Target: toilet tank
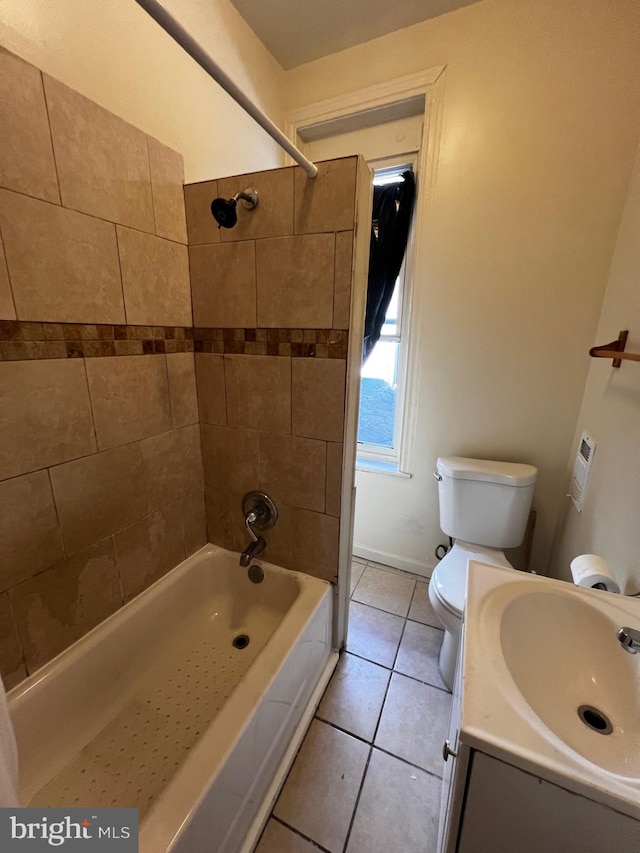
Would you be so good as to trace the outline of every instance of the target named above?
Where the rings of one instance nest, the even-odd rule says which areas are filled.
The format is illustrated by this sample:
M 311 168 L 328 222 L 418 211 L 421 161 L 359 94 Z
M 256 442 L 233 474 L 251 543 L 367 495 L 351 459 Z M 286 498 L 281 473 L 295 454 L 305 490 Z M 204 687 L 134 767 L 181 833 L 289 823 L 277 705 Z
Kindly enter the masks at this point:
M 492 548 L 501 549 L 519 546 L 523 540 L 537 476 L 537 469 L 532 465 L 465 458 L 465 457 L 439 457 L 437 464 L 437 472 L 439 493 L 440 525 L 443 532 L 452 538 Z

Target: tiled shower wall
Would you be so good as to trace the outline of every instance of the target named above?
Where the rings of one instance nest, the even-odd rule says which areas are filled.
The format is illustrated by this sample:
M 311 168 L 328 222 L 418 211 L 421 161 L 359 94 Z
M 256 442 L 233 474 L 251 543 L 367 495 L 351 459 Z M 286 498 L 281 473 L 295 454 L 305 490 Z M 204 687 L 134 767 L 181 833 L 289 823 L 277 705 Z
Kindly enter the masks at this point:
M 4 50 L 0 54 L 0 99 L 6 108 L 0 150 L 0 624 L 0 672 L 10 688 L 206 542 L 202 467 L 193 351 L 193 332 L 181 156 Z
M 17 57 L 0 49 L 0 99 L 6 108 L 0 159 L 0 672 L 7 688 L 17 684 L 208 540 L 227 547 L 242 550 L 248 541 L 239 507 L 243 493 L 257 488 L 269 492 L 279 507 L 278 525 L 267 533 L 266 559 L 334 581 L 337 575 L 346 370 L 357 169 L 356 157 L 320 165 L 320 176 L 310 182 L 299 168 L 291 168 L 187 186 L 188 251 L 181 156 Z M 216 195 L 228 196 L 253 183 L 260 189 L 260 205 L 253 213 L 239 208 L 239 224 L 231 231 L 218 231 L 208 208 Z
M 241 551 L 250 541 L 242 520 L 241 503 L 244 492 L 259 489 L 270 494 L 280 511 L 276 526 L 263 534 L 268 543 L 264 559 L 332 581 L 337 578 L 346 375 L 358 158 L 352 157 L 319 164 L 319 175 L 311 181 L 298 166 L 185 186 L 194 319 L 194 339 L 206 493 L 209 541 Z M 227 198 L 252 185 L 259 191 L 259 207 L 249 212 L 238 202 L 238 224 L 232 230 L 218 229 L 209 209 L 213 197 Z

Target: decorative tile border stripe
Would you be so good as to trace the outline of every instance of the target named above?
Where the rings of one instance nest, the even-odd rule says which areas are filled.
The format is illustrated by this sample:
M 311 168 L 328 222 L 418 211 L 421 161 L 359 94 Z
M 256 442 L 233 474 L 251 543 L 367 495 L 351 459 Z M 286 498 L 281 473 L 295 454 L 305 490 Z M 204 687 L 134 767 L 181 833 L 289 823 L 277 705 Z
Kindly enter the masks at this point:
M 318 329 L 260 328 L 203 328 L 195 327 L 194 332 L 194 352 L 226 354 L 261 355 L 291 357 L 346 359 L 348 344 L 348 332 L 344 330 Z
M 348 332 L 344 330 L 269 328 L 196 328 L 180 326 L 151 326 L 55 323 L 0 320 L 0 361 L 30 360 L 60 358 L 83 358 L 189 352 L 343 359 L 347 358 Z
M 144 326 L 31 322 L 2 320 L 0 324 L 0 361 L 64 358 L 75 358 L 186 352 L 193 351 L 193 328 L 178 326 Z

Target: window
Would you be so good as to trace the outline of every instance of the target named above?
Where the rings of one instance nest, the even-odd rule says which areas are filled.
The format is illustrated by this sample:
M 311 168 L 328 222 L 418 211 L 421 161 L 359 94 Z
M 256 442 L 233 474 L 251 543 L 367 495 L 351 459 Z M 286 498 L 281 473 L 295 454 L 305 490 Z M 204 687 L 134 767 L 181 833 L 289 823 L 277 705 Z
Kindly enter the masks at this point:
M 394 292 L 386 313 L 380 337 L 362 368 L 361 381 L 357 463 L 359 468 L 395 472 L 400 471 L 400 452 L 402 443 L 408 335 L 409 289 L 407 279 L 411 241 L 409 240 L 403 264 L 395 284 Z M 374 167 L 373 185 L 387 184 L 402 181 L 402 172 L 415 169 L 414 162 L 400 162 Z

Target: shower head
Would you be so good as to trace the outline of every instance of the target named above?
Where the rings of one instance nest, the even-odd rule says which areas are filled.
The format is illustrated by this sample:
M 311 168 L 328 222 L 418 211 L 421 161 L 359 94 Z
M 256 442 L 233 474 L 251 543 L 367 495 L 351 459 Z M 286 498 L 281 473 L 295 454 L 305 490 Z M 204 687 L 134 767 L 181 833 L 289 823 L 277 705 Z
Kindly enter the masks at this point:
M 238 193 L 232 199 L 215 198 L 211 204 L 211 211 L 214 218 L 218 224 L 218 228 L 231 228 L 235 226 L 237 222 L 237 215 L 236 208 L 238 199 L 242 200 L 243 207 L 249 210 L 254 209 L 258 203 L 258 194 L 256 188 L 250 188 Z

